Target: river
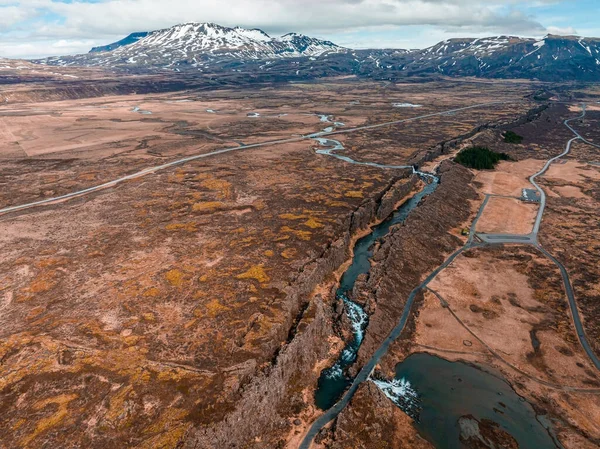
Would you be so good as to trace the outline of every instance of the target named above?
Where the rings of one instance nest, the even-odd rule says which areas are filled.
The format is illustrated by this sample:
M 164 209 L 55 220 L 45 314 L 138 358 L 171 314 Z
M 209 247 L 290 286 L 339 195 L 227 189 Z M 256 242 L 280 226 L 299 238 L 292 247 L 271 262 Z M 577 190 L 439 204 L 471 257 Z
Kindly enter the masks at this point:
M 411 212 L 420 202 L 424 197 L 432 193 L 438 186 L 438 179 L 429 177 L 424 188 L 398 207 L 391 216 L 381 223 L 371 228 L 371 232 L 357 241 L 353 251 L 354 255 L 351 264 L 341 277 L 336 293 L 337 298 L 344 302 L 344 310 L 353 327 L 352 338 L 346 342 L 345 347 L 337 360 L 332 366 L 322 371 L 318 382 L 318 386 L 315 392 L 315 403 L 319 408 L 324 410 L 328 409 L 337 401 L 352 382 L 352 378 L 348 375 L 347 370 L 354 362 L 363 339 L 365 330 L 368 323 L 368 316 L 361 306 L 350 299 L 349 294 L 352 290 L 356 281 L 360 275 L 369 273 L 373 254 L 373 247 L 376 242 L 387 235 L 393 226 L 404 222 Z

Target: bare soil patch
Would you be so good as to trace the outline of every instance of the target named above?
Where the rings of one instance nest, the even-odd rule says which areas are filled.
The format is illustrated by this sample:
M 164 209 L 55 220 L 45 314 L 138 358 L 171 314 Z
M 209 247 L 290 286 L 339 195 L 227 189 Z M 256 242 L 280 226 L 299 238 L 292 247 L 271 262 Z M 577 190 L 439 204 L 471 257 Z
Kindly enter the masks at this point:
M 495 197 L 491 197 L 488 202 L 477 224 L 477 231 L 484 233 L 526 234 L 529 234 L 532 230 L 538 208 L 536 204 L 530 204 L 514 198 Z

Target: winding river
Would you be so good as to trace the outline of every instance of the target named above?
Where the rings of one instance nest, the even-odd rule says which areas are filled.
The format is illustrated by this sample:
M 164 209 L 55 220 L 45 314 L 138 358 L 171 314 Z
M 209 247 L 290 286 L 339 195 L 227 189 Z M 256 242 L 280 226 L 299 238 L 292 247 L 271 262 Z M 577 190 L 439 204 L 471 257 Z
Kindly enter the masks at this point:
M 434 176 L 422 174 L 428 182 L 423 189 L 401 205 L 383 222 L 371 228 L 371 232 L 357 241 L 354 247 L 352 263 L 342 275 L 335 296 L 343 302 L 346 315 L 352 325 L 352 336 L 346 344 L 337 361 L 330 367 L 322 371 L 318 382 L 318 386 L 315 392 L 315 403 L 321 409 L 326 410 L 336 403 L 351 384 L 353 379 L 348 375 L 348 369 L 354 362 L 363 339 L 365 330 L 368 323 L 368 316 L 361 306 L 349 298 L 349 294 L 352 290 L 359 276 L 363 274 L 368 274 L 370 270 L 374 244 L 389 233 L 392 227 L 405 221 L 409 214 L 420 202 L 424 197 L 432 193 L 438 187 L 438 179 Z

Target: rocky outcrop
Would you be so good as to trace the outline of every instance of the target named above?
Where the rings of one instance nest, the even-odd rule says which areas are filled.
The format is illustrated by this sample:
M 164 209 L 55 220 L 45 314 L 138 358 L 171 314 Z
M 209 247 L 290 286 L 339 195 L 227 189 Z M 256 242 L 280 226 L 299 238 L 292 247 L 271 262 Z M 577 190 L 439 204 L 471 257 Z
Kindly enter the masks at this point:
M 493 449 L 497 447 L 508 449 L 520 449 L 516 440 L 496 423 L 486 418 L 479 420 L 471 415 L 466 415 L 458 419 L 458 425 L 460 429 L 460 440 L 467 449 Z
M 377 209 L 376 216 L 377 220 L 381 221 L 390 216 L 395 209 L 399 201 L 406 197 L 410 192 L 415 183 L 415 178 L 407 178 L 405 179 L 401 179 L 392 185 L 379 201 L 379 205 Z M 406 176 L 409 176 L 408 172 Z
M 398 449 L 434 449 L 431 444 L 419 436 L 412 423 L 412 419 L 397 407 L 370 381 L 361 386 L 353 398 L 349 406 L 340 413 L 335 424 L 331 429 L 323 431 L 317 438 L 327 449 L 360 448 L 371 449 L 375 448 Z

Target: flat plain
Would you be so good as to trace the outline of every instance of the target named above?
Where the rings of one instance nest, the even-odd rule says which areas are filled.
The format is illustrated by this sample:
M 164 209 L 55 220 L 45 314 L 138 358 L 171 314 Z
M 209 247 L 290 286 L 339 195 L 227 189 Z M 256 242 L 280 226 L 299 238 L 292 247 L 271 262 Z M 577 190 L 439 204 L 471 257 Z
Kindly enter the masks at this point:
M 320 370 L 334 363 L 350 330 L 333 291 L 357 238 L 422 186 L 410 167 L 441 168 L 441 186 L 375 249 L 372 271 L 351 294 L 365 303 L 371 319 L 354 370 L 367 360 L 398 319 L 409 292 L 457 247 L 467 242 L 463 230 L 470 227 L 486 195 L 505 195 L 491 198 L 474 230 L 481 233 L 529 234 L 539 206 L 517 199 L 547 159 L 560 153 L 572 135 L 561 122 L 579 114 L 579 101 L 541 105 L 531 98 L 536 87 L 531 82 L 458 80 L 398 84 L 342 78 L 226 89 L 187 88 L 171 92 L 89 94 L 88 87 L 64 95 L 55 74 L 36 74 L 31 67 L 20 69 L 21 81 L 0 87 L 0 209 L 48 200 L 142 172 L 140 176 L 76 197 L 0 214 L 0 447 L 295 447 L 320 413 L 313 401 Z M 557 268 L 530 246 L 474 247 L 459 257 L 429 285 L 466 325 L 461 327 L 431 291 L 423 292 L 409 326 L 378 367 L 379 374 L 392 377 L 394 366 L 415 351 L 497 367 L 518 393 L 553 421 L 557 437 L 566 448 L 592 447 L 600 441 L 598 397 L 600 376 L 578 344 Z M 567 157 L 552 165 L 541 181 L 549 196 L 539 241 L 568 268 L 587 333 L 599 353 L 598 204 L 600 173 L 598 149 L 579 141 Z M 333 426 L 323 431 L 317 442 L 325 447 L 374 447 L 389 427 L 397 436 L 392 447 L 414 447 L 419 438 L 409 419 L 367 381 Z M 493 171 L 469 171 L 448 160 L 462 147 L 480 143 L 513 156 Z M 392 169 L 350 163 L 315 151 L 321 147 L 310 135 L 325 131 L 346 149 L 337 152 L 356 161 L 408 167 Z M 585 119 L 573 126 L 596 143 L 600 112 L 590 108 Z M 521 145 L 503 143 L 502 130 L 511 128 L 526 138 Z M 110 79 L 109 75 L 62 69 L 70 77 Z M 22 82 L 27 76 L 50 77 L 56 85 L 44 81 L 43 96 L 35 82 Z M 368 409 L 373 406 L 387 410 L 384 428 Z M 142 171 L 203 154 L 202 158 L 156 170 Z M 372 430 L 358 434 L 352 420 L 361 420 Z

